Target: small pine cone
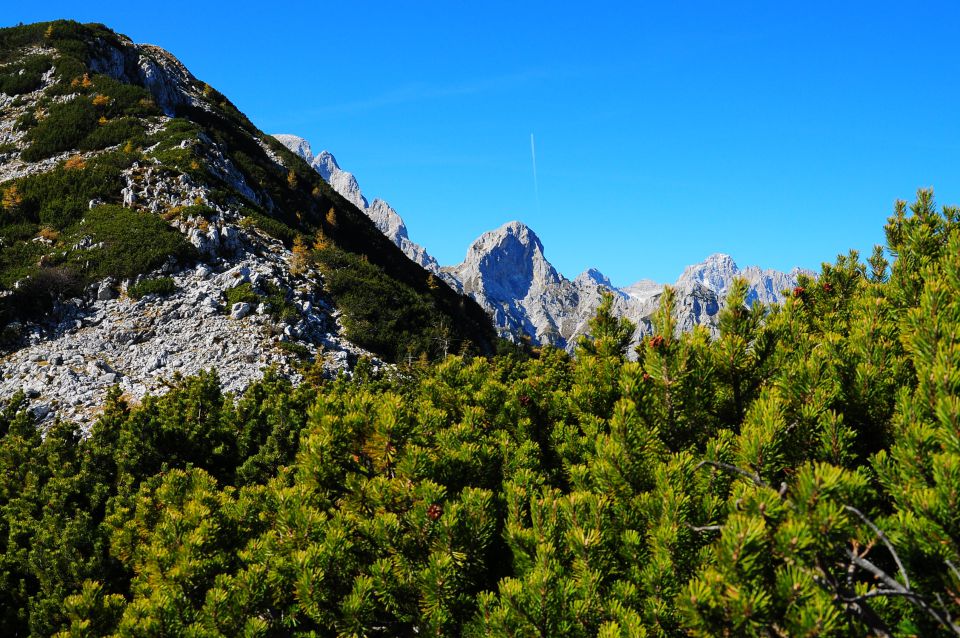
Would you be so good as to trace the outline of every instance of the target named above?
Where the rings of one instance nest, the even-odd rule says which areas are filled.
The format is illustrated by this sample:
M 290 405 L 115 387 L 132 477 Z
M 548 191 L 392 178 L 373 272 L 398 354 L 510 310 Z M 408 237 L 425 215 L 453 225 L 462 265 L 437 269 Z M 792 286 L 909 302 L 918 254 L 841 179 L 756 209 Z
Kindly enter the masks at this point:
M 427 510 L 427 515 L 430 520 L 435 521 L 441 517 L 442 513 L 442 507 L 438 504 L 434 503 L 429 506 Z

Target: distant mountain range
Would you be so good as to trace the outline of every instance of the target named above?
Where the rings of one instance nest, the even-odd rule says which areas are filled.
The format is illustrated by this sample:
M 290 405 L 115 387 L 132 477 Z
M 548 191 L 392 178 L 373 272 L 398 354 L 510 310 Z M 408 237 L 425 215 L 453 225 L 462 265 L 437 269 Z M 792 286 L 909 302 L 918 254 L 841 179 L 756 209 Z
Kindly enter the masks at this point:
M 353 173 L 342 170 L 333 155 L 325 150 L 314 157 L 309 141 L 295 135 L 277 134 L 275 138 L 310 164 L 333 188 L 367 214 L 380 230 L 412 260 L 439 276 L 457 290 L 468 294 L 490 313 L 501 335 L 513 338 L 527 336 L 534 344 L 552 344 L 572 351 L 600 303 L 603 291 L 614 294 L 614 311 L 637 324 L 634 342 L 651 332 L 651 316 L 658 306 L 665 285 L 645 278 L 623 288 L 616 287 L 598 269 L 588 269 L 571 281 L 558 272 L 546 258 L 544 246 L 533 230 L 519 221 L 513 221 L 478 237 L 468 249 L 464 261 L 458 265 L 440 266 L 427 250 L 410 239 L 404 221 L 391 206 L 379 198 L 368 204 Z M 737 276 L 748 282 L 748 303 L 778 303 L 783 300 L 783 292 L 796 286 L 799 274 L 813 275 L 811 271 L 795 269 L 787 273 L 750 266 L 740 269 L 731 256 L 718 253 L 686 268 L 676 281 L 678 330 L 688 330 L 700 324 L 716 334 L 718 314 L 730 285 Z

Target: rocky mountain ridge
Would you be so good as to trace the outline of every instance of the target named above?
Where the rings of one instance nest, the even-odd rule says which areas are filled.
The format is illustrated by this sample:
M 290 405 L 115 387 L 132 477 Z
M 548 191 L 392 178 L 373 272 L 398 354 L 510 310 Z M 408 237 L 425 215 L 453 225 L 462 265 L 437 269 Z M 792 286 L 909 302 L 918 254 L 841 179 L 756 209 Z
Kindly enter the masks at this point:
M 226 390 L 239 392 L 269 369 L 295 380 L 307 370 L 330 377 L 348 371 L 360 356 L 380 367 L 382 353 L 356 344 L 404 339 L 418 356 L 433 338 L 408 318 L 425 311 L 481 351 L 490 351 L 493 334 L 479 305 L 444 286 L 428 286 L 429 273 L 409 261 L 366 216 L 280 143 L 262 133 L 220 93 L 195 78 L 174 56 L 154 46 L 136 44 L 102 26 L 59 21 L 0 30 L 0 343 L 0 401 L 24 390 L 30 411 L 43 420 L 66 417 L 87 426 L 113 386 L 130 402 L 164 391 L 179 378 L 215 367 Z M 407 321 L 398 327 L 362 313 L 394 298 L 391 317 Z M 343 290 L 347 281 L 372 282 L 348 299 L 333 292 L 329 274 Z M 337 183 L 349 192 L 349 176 Z M 336 168 L 331 156 L 319 164 Z
M 598 270 L 588 269 L 571 281 L 562 276 L 545 257 L 543 245 L 532 229 L 517 221 L 510 222 L 477 238 L 468 249 L 464 261 L 457 265 L 440 267 L 424 248 L 410 240 L 403 220 L 395 210 L 379 198 L 368 205 L 353 174 L 342 170 L 331 153 L 326 150 L 314 158 L 309 141 L 294 135 L 275 135 L 278 140 L 313 166 L 332 187 L 364 210 L 382 232 L 413 260 L 441 277 L 452 287 L 473 297 L 490 315 L 501 336 L 509 338 L 527 337 L 535 344 L 552 344 L 572 351 L 606 292 L 614 295 L 614 311 L 637 324 L 634 342 L 638 341 L 651 330 L 650 316 L 656 311 L 665 284 L 644 279 L 620 289 Z M 743 277 L 748 283 L 748 303 L 776 304 L 783 300 L 783 291 L 796 287 L 799 274 L 813 275 L 810 271 L 795 269 L 787 273 L 751 266 L 740 269 L 730 255 L 718 253 L 709 256 L 702 262 L 688 266 L 673 284 L 677 292 L 678 330 L 689 330 L 699 325 L 716 334 L 717 317 L 727 291 L 736 277 Z
M 341 195 L 368 215 L 385 236 L 401 249 L 411 260 L 434 273 L 439 272 L 439 264 L 423 247 L 409 239 L 407 228 L 399 214 L 384 200 L 376 197 L 371 204 L 364 196 L 354 175 L 341 169 L 332 153 L 326 150 L 314 156 L 309 142 L 301 137 L 289 134 L 276 134 L 272 136 L 309 164 Z

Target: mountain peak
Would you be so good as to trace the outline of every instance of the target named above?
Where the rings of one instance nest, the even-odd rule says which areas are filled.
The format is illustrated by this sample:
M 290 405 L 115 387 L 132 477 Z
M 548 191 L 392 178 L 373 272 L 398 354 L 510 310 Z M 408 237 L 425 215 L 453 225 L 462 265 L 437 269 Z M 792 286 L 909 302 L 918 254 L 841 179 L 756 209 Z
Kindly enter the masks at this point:
M 543 246 L 539 238 L 531 228 L 522 222 L 514 220 L 506 223 L 496 229 L 483 234 L 480 238 L 474 242 L 474 245 L 481 243 L 489 246 L 490 240 L 494 240 L 501 242 L 508 237 L 512 237 L 523 246 L 533 246 L 542 253 L 543 251 Z
M 333 154 L 327 150 L 323 150 L 314 158 L 314 162 L 318 165 L 326 166 L 334 170 L 342 170 Z
M 292 134 L 274 134 L 273 137 L 277 140 L 292 152 L 300 157 L 309 164 L 313 164 L 314 158 L 310 144 L 306 139 Z
M 611 289 L 615 289 L 609 278 L 601 272 L 595 268 L 589 268 L 579 275 L 574 281 L 574 283 L 591 284 L 604 286 Z
M 702 262 L 688 266 L 677 281 L 677 285 L 698 283 L 715 292 L 720 292 L 724 291 L 732 279 L 740 273 L 740 269 L 730 255 L 722 253 L 716 253 L 709 256 Z
M 545 285 L 559 282 L 561 277 L 544 256 L 542 243 L 532 229 L 518 221 L 511 221 L 494 230 L 484 233 L 469 248 L 464 262 L 451 269 L 463 284 L 466 291 L 482 291 L 492 300 L 499 302 L 524 298 L 530 291 L 538 289 Z
M 369 206 L 368 202 L 361 192 L 359 185 L 353 174 L 340 168 L 333 154 L 325 149 L 313 158 L 311 165 L 336 191 L 362 211 L 366 210 Z

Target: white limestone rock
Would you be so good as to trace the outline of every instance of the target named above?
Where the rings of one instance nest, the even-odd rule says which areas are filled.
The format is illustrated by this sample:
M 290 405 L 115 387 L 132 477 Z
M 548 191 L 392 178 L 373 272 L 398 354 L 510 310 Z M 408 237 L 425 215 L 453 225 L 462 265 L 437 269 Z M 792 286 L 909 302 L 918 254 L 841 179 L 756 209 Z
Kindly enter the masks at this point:
M 337 163 L 335 157 L 325 149 L 312 160 L 311 166 L 341 195 L 362 211 L 366 211 L 368 203 L 360 190 L 359 185 L 352 173 L 342 170 Z
M 312 164 L 314 158 L 310 144 L 306 139 L 295 135 L 287 134 L 274 134 L 273 137 L 295 154 L 299 156 L 309 164 Z

